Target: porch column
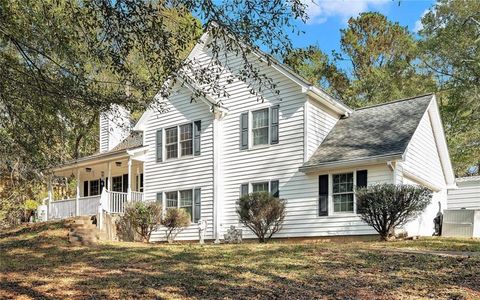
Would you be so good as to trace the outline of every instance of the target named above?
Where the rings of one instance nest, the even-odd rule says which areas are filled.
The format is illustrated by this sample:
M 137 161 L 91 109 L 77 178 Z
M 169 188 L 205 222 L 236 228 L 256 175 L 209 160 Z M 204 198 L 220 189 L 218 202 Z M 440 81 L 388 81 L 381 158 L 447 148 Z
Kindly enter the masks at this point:
M 111 190 L 112 184 L 111 167 L 111 163 L 109 160 L 108 165 L 108 175 L 107 190 L 110 192 L 112 189 Z
M 48 178 L 48 196 L 47 203 L 46 220 L 48 221 L 50 217 L 49 215 L 50 213 L 50 205 L 53 200 L 53 191 L 52 182 L 52 178 L 50 175 Z
M 139 192 L 140 192 L 140 173 L 139 168 L 137 165 L 136 172 L 136 179 L 137 177 L 136 186 L 136 191 Z
M 128 177 L 127 194 L 127 202 L 130 202 L 131 200 L 131 190 L 132 192 L 131 186 L 131 182 L 132 164 L 132 160 L 129 156 L 128 163 Z
M 75 208 L 75 215 L 78 216 L 80 215 L 79 207 L 80 189 L 80 168 L 77 169 L 76 186 L 76 191 Z

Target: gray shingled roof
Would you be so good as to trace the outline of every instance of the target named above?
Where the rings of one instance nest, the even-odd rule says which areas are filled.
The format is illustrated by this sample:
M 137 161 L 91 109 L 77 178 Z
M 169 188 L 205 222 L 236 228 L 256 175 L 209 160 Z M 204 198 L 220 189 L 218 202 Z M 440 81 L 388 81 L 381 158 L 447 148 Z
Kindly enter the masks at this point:
M 429 104 L 432 99 L 433 95 L 429 94 L 412 98 L 400 100 L 384 104 L 368 107 L 354 111 L 348 118 L 340 119 L 310 159 L 304 164 L 302 168 L 307 168 L 311 167 L 372 158 L 397 155 L 403 154 Z
M 112 151 L 126 150 L 129 149 L 139 147 L 143 145 L 143 131 L 132 131 L 126 138 L 111 150 Z

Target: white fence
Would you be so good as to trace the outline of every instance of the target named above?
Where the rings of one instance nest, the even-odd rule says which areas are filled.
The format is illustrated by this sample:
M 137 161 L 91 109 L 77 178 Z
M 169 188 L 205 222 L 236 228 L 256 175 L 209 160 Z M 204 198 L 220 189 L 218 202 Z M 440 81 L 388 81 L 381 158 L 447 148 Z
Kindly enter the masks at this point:
M 132 202 L 143 201 L 143 194 L 142 192 L 138 192 L 132 191 L 131 194 L 131 200 Z
M 105 201 L 102 205 L 107 212 L 112 213 L 123 213 L 128 200 L 127 193 L 119 192 L 111 192 L 105 191 L 105 200 L 101 200 L 102 195 L 99 195 L 79 198 L 79 215 L 93 215 L 97 214 L 101 201 Z M 76 215 L 76 198 L 71 199 L 50 201 L 49 212 L 49 219 L 61 219 L 71 217 Z M 134 202 L 139 201 L 143 201 L 143 193 L 131 191 L 130 201 Z
M 49 219 L 60 219 L 67 218 L 73 216 L 75 216 L 75 199 L 64 199 L 66 200 L 61 200 L 53 201 L 50 203 L 49 212 Z
M 108 209 L 110 213 L 123 213 L 127 202 L 127 193 L 119 192 L 110 192 L 108 193 L 109 197 L 109 209 Z

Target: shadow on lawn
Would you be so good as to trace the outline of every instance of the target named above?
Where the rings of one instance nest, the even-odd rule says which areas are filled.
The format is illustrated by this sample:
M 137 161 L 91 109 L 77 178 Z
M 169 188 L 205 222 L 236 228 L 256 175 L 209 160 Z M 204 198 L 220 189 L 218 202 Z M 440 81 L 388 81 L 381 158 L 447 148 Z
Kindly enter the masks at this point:
M 469 259 L 461 261 L 451 258 L 395 253 L 384 251 L 346 245 L 241 245 L 237 246 L 157 245 L 139 246 L 135 244 L 103 244 L 93 247 L 69 247 L 61 235 L 47 236 L 40 234 L 43 230 L 62 228 L 49 225 L 34 231 L 24 231 L 38 234 L 28 239 L 8 239 L 9 235 L 0 240 L 0 254 L 3 261 L 0 265 L 0 274 L 9 274 L 0 285 L 0 297 L 3 289 L 8 294 L 21 295 L 42 299 L 52 299 L 70 297 L 77 298 L 152 298 L 156 297 L 229 298 L 316 298 L 329 297 L 371 299 L 389 299 L 401 295 L 411 296 L 423 293 L 447 298 L 453 295 L 446 290 L 453 288 L 470 291 L 476 295 L 480 294 L 480 281 L 476 273 L 480 267 L 480 259 Z M 67 282 L 61 282 L 62 278 L 73 278 Z M 456 270 L 460 265 L 461 271 Z

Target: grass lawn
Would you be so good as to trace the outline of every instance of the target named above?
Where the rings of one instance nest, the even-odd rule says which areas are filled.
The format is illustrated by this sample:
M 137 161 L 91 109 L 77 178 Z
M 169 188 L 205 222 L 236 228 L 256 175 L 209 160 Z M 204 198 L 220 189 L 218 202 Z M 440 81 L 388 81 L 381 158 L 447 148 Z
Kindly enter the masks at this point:
M 136 298 L 194 299 L 216 298 L 233 299 L 310 299 L 314 298 L 353 299 L 480 299 L 480 241 L 464 239 L 425 239 L 384 243 L 363 242 L 337 243 L 324 242 L 291 244 L 286 243 L 227 245 L 209 245 L 201 246 L 194 244 L 164 245 L 146 245 L 138 243 L 103 243 L 93 247 L 71 247 L 66 240 L 67 230 L 58 222 L 0 232 L 0 298 L 39 299 L 73 299 Z M 444 256 L 431 253 L 408 253 L 405 248 L 427 251 L 432 250 L 475 251 L 469 256 Z

